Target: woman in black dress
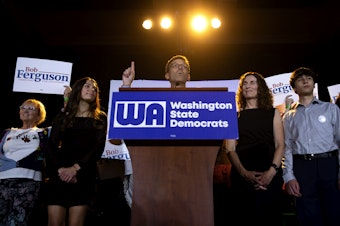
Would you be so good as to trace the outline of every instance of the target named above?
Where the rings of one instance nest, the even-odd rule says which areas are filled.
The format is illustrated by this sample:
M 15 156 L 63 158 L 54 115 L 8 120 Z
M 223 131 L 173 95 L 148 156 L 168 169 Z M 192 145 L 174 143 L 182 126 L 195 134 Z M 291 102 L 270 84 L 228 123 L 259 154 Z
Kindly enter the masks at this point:
M 284 139 L 283 126 L 279 110 L 273 107 L 273 96 L 262 75 L 255 72 L 247 72 L 241 76 L 236 96 L 239 113 L 238 122 L 239 136 L 239 140 L 225 140 L 224 147 L 229 157 L 232 164 L 231 173 L 231 186 L 233 201 L 230 208 L 234 211 L 230 216 L 242 216 L 232 222 L 237 222 L 237 225 L 247 225 L 248 222 L 261 225 L 282 225 L 281 199 L 283 182 L 281 165 L 284 149 Z
M 99 93 L 99 89 L 96 81 L 89 77 L 85 77 L 75 82 L 72 88 L 65 110 L 58 115 L 56 117 L 52 124 L 52 128 L 48 147 L 49 153 L 47 160 L 47 166 L 48 178 L 45 191 L 48 210 L 48 226 L 59 226 L 63 225 L 74 226 L 83 226 L 89 206 L 92 201 L 95 193 L 96 173 L 97 172 L 96 163 L 103 152 L 106 138 L 107 124 L 107 117 L 105 112 L 101 111 Z

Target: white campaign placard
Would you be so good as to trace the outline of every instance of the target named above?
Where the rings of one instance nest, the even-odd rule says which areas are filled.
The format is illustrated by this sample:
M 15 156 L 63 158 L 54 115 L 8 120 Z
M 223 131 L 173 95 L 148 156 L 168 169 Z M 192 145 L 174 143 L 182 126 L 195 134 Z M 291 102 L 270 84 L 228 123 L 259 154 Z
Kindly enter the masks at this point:
M 72 63 L 52 60 L 31 58 L 22 57 L 18 57 L 17 60 L 14 78 L 13 89 L 14 92 L 44 93 L 49 94 L 63 94 L 65 87 L 63 86 L 70 86 L 72 67 Z
M 284 113 L 285 107 L 285 99 L 287 95 L 291 95 L 291 97 L 294 101 L 294 102 L 298 101 L 298 96 L 290 85 L 290 77 L 292 73 L 291 72 L 289 73 L 284 73 L 268 77 L 265 78 L 267 84 L 269 88 L 272 92 L 274 100 L 274 107 L 278 108 L 282 114 L 283 111 Z M 318 99 L 318 85 L 319 84 L 315 83 L 314 92 L 314 97 L 315 95 Z
M 122 144 L 118 145 L 112 144 L 107 138 L 105 146 L 104 151 L 102 154 L 101 158 L 113 159 L 124 160 L 130 160 L 130 157 L 129 152 L 125 143 L 124 140 L 121 140 Z
M 333 103 L 335 103 L 335 100 L 338 95 L 339 95 L 340 91 L 340 84 L 336 84 L 336 85 L 329 86 L 327 87 L 332 104 Z

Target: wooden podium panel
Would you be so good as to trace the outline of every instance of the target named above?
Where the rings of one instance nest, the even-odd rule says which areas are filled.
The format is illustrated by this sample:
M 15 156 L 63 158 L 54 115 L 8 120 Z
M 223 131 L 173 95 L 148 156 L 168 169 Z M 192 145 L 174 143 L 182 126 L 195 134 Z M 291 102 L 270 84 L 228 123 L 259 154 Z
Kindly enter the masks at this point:
M 112 104 L 114 110 L 111 119 L 109 134 L 110 139 L 124 139 L 130 154 L 133 173 L 133 187 L 131 217 L 131 226 L 214 226 L 213 176 L 215 161 L 223 139 L 230 139 L 238 136 L 237 131 L 237 119 L 235 99 L 235 93 L 228 93 L 226 88 L 185 88 L 181 89 L 161 88 L 130 88 L 126 89 L 119 89 L 120 92 L 114 94 Z
M 131 226 L 214 226 L 213 192 L 213 171 L 218 151 L 222 141 L 202 140 L 181 141 L 157 140 L 144 141 L 134 140 L 125 140 L 130 153 L 133 170 L 133 196 L 131 218 Z

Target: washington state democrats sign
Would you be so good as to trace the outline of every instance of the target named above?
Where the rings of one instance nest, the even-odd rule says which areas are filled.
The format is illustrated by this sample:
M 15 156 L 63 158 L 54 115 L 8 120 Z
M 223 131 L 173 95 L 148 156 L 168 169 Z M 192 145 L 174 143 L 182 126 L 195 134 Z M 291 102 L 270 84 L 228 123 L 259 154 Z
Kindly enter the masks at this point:
M 182 140 L 203 140 L 238 139 L 238 133 L 237 114 L 235 100 L 235 92 L 229 92 L 222 89 L 190 88 L 178 90 L 164 88 L 151 90 L 153 89 L 134 89 L 112 93 L 108 135 L 108 139 L 134 139 L 138 140 L 142 139 L 151 140 L 161 139 Z

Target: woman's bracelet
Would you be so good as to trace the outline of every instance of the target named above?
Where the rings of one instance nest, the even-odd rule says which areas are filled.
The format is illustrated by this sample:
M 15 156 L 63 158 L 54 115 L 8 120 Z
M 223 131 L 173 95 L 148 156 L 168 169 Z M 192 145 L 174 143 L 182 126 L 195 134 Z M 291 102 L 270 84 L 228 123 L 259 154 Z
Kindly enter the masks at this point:
M 81 169 L 79 168 L 78 168 L 74 165 L 71 167 L 75 168 L 76 172 L 77 172 Z

